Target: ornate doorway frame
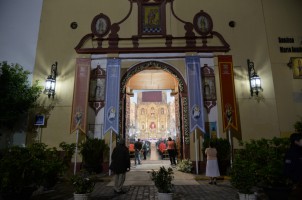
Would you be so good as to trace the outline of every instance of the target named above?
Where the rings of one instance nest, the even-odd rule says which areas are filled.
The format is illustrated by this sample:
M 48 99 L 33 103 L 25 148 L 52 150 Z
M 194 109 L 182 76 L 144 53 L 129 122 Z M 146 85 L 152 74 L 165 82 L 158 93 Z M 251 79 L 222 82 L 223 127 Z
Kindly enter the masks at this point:
M 177 95 L 179 104 L 179 129 L 180 147 L 177 148 L 180 154 L 180 159 L 186 158 L 190 158 L 190 136 L 188 124 L 189 124 L 188 113 L 188 106 L 187 85 L 181 73 L 177 69 L 170 65 L 166 63 L 159 61 L 149 60 L 151 61 L 146 61 L 135 65 L 129 68 L 122 76 L 120 84 L 120 120 L 119 118 L 120 124 L 120 129 L 122 134 L 125 139 L 126 127 L 126 103 L 127 103 L 126 99 L 131 97 L 127 94 L 126 89 L 126 85 L 131 78 L 131 77 L 140 72 L 147 69 L 156 69 L 163 70 L 169 73 L 173 76 L 178 80 L 178 87 L 179 91 Z

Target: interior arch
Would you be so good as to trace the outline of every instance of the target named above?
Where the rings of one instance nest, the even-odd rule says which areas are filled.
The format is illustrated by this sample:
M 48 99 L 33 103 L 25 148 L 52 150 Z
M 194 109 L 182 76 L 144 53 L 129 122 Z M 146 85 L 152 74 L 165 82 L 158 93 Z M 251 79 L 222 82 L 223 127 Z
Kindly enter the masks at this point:
M 120 114 L 121 127 L 120 127 L 126 139 L 126 133 L 131 125 L 129 114 L 129 107 L 130 97 L 133 96 L 133 90 L 171 90 L 170 95 L 175 97 L 176 108 L 175 112 L 176 124 L 177 130 L 178 128 L 176 139 L 179 146 L 179 154 L 182 158 L 185 151 L 185 146 L 184 142 L 189 140 L 184 138 L 187 137 L 185 133 L 188 133 L 187 127 L 183 125 L 187 119 L 183 117 L 183 112 L 187 112 L 187 107 L 185 103 L 183 103 L 183 98 L 187 99 L 187 86 L 185 81 L 183 77 L 179 71 L 175 68 L 167 63 L 156 61 L 147 61 L 135 65 L 128 69 L 123 75 L 121 81 L 121 95 L 120 95 L 122 104 L 121 115 Z

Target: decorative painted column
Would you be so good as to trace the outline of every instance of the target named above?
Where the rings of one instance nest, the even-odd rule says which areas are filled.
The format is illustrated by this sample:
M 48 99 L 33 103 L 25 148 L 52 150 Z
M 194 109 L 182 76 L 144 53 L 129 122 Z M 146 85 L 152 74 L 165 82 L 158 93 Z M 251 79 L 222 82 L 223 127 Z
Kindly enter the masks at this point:
M 182 117 L 181 126 L 183 145 L 183 158 L 185 159 L 189 159 L 190 157 L 190 137 L 189 124 L 189 120 L 188 115 L 189 117 L 188 110 L 188 99 L 187 94 L 182 94 L 180 98 L 181 98 L 181 103 Z

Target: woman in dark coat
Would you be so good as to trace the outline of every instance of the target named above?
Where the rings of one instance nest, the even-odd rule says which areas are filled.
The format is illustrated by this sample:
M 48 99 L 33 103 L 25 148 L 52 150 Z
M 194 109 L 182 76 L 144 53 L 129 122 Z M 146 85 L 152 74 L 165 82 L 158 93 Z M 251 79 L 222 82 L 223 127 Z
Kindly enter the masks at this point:
M 112 170 L 115 174 L 115 183 L 114 192 L 118 194 L 122 194 L 125 193 L 122 189 L 124 182 L 125 182 L 126 174 L 127 171 L 130 171 L 130 159 L 129 150 L 125 145 L 125 141 L 124 139 L 120 139 L 119 143 L 114 149 L 111 157 L 112 161 L 110 166 L 110 170 Z

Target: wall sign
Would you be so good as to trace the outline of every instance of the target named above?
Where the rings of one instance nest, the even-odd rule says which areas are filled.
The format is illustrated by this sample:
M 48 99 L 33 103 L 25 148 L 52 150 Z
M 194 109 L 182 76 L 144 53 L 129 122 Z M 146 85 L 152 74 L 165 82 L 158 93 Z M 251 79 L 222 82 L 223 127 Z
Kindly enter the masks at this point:
M 282 45 L 282 46 L 279 47 L 280 52 L 283 53 L 298 53 L 302 52 L 302 37 L 278 37 L 278 43 Z
M 35 117 L 35 124 L 34 125 L 40 126 L 44 126 L 45 120 L 45 115 L 39 114 L 38 113 Z

